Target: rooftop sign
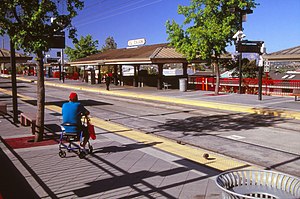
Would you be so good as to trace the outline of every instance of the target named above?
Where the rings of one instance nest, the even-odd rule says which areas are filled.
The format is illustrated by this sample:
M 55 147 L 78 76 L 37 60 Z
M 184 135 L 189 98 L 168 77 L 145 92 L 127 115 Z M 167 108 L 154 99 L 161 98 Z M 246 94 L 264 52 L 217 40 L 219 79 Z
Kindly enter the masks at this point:
M 144 38 L 140 38 L 142 39 L 129 40 L 128 42 L 128 46 L 133 47 L 131 46 L 135 46 L 144 45 L 146 43 L 146 39 Z

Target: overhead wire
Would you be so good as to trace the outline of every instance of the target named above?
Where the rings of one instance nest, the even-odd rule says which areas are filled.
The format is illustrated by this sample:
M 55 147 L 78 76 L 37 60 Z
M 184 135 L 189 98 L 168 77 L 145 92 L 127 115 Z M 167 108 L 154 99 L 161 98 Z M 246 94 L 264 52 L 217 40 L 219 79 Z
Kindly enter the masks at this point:
M 87 9 L 83 9 L 80 13 L 81 18 L 77 19 L 77 23 L 81 23 L 82 21 L 86 21 L 86 18 L 94 18 L 102 15 L 106 15 L 106 13 L 108 13 L 112 12 L 117 9 L 120 9 L 129 5 L 133 5 L 146 0 L 135 1 L 137 0 L 128 0 L 124 2 L 118 1 L 111 2 L 108 4 L 99 4 L 98 6 L 89 7 Z M 103 0 L 102 3 L 105 1 L 106 0 Z M 117 3 L 120 2 L 122 3 Z M 99 5 L 101 6 L 100 8 Z M 93 5 L 95 5 L 94 3 Z M 135 3 L 132 3 L 133 2 Z
M 78 27 L 86 25 L 93 23 L 112 17 L 120 15 L 131 11 L 145 7 L 151 5 L 161 2 L 163 0 L 159 0 L 153 1 L 150 3 L 139 5 L 135 7 L 129 9 L 121 10 L 130 6 L 137 4 L 146 0 L 142 0 L 140 1 L 135 1 L 135 3 L 123 6 L 123 7 L 118 8 L 111 10 L 106 11 L 107 13 L 104 17 L 103 14 L 104 13 L 100 13 L 92 18 L 94 18 L 94 20 L 91 20 L 83 22 L 74 22 L 75 25 L 76 23 L 76 27 Z M 119 12 L 112 14 L 108 14 L 118 10 L 120 10 Z M 102 15 L 103 17 L 101 17 Z

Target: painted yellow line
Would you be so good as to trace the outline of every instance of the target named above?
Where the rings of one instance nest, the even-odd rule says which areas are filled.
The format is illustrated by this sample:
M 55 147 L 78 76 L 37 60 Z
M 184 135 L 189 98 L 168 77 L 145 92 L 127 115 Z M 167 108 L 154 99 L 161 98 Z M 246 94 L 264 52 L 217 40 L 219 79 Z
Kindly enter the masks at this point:
M 146 134 L 140 131 L 130 129 L 122 125 L 117 124 L 112 122 L 105 121 L 98 118 L 92 118 L 93 124 L 98 127 L 108 131 L 131 139 L 142 143 L 149 144 L 153 145 L 153 147 L 181 157 L 185 158 L 209 167 L 220 170 L 220 171 L 224 171 L 232 169 L 244 168 L 251 169 L 257 169 L 256 167 L 247 164 L 240 161 L 235 160 L 231 158 L 219 155 L 215 153 L 198 148 L 187 145 L 178 144 L 177 142 L 164 138 L 149 134 Z M 202 158 L 204 153 L 209 153 L 209 159 Z
M 21 98 L 23 100 L 33 100 L 35 99 L 21 94 L 17 94 L 17 96 Z M 8 95 L 12 96 L 12 92 L 9 90 L 0 88 L 0 92 L 1 92 Z
M 17 77 L 17 79 L 22 81 L 29 82 L 30 82 L 30 83 L 35 81 L 36 80 L 29 79 L 22 77 Z
M 0 92 L 1 92 L 8 95 L 12 95 L 12 92 L 6 89 L 4 89 L 0 88 Z
M 111 91 L 107 91 L 103 89 L 97 88 L 93 88 L 86 86 L 82 86 L 63 84 L 59 83 L 45 82 L 45 85 L 53 86 L 57 87 L 66 88 L 71 88 L 75 90 L 83 90 L 87 91 L 100 93 L 117 96 L 122 97 L 127 97 L 147 100 L 165 102 L 169 103 L 171 102 L 177 104 L 188 105 L 215 109 L 238 112 L 254 114 L 269 115 L 300 120 L 300 113 L 296 111 L 290 111 L 265 108 L 255 108 L 247 106 L 240 105 L 234 104 L 226 104 L 214 102 L 210 102 L 197 100 L 185 99 L 176 98 L 169 96 L 168 97 L 151 95 L 136 93 L 128 91 L 125 92 L 112 90 Z
M 54 105 L 46 105 L 45 108 L 52 111 L 60 113 L 62 112 L 61 109 L 62 111 L 61 107 Z

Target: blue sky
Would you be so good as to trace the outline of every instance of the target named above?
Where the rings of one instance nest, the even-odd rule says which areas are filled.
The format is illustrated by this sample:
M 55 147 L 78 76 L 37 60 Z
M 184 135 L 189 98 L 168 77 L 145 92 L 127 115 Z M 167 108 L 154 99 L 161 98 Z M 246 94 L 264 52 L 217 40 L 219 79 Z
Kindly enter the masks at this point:
M 78 31 L 78 37 L 91 34 L 94 40 L 99 40 L 99 48 L 101 48 L 106 38 L 112 36 L 115 40 L 119 48 L 123 48 L 127 46 L 127 41 L 132 39 L 145 38 L 147 45 L 167 42 L 167 37 L 165 25 L 166 21 L 174 19 L 177 23 L 182 24 L 183 16 L 177 14 L 178 5 L 189 5 L 190 0 L 85 0 L 85 7 L 73 21 Z M 268 53 L 300 45 L 300 0 L 255 0 L 259 4 L 252 14 L 247 16 L 247 21 L 243 23 L 244 31 L 247 40 L 260 40 L 265 41 L 266 48 Z M 227 49 L 230 53 L 235 51 L 235 47 L 228 47 Z M 67 45 L 72 47 L 73 43 L 67 38 Z M 9 48 L 7 39 L 4 47 Z
M 108 36 L 112 36 L 115 40 L 119 48 L 123 48 L 127 46 L 127 41 L 131 39 L 146 38 L 146 45 L 167 42 L 167 37 L 165 25 L 166 21 L 172 19 L 181 24 L 183 20 L 183 16 L 177 14 L 178 5 L 189 5 L 190 0 L 86 0 L 85 7 L 74 20 L 74 24 L 77 28 L 78 32 L 78 36 L 85 36 L 90 33 L 94 40 L 99 40 L 99 48 L 103 45 L 105 40 Z M 260 40 L 265 41 L 268 53 L 300 45 L 300 0 L 255 0 L 259 4 L 252 14 L 247 16 L 247 21 L 243 23 L 244 31 L 247 40 Z M 228 51 L 233 52 L 235 47 L 227 47 Z M 71 41 L 67 41 L 67 45 L 72 46 Z

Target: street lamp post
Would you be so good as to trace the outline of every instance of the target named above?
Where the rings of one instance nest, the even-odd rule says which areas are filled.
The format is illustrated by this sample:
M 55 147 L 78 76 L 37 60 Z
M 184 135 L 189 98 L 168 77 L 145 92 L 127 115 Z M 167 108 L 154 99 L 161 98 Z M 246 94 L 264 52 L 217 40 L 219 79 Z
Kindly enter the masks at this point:
M 262 100 L 262 79 L 264 67 L 264 60 L 262 55 L 266 53 L 266 49 L 263 43 L 260 49 L 259 58 L 258 64 L 259 70 L 259 76 L 258 80 L 259 78 L 258 93 L 258 100 Z
M 236 11 L 239 12 L 239 22 L 240 28 L 239 26 L 240 31 L 243 31 L 242 23 L 246 21 L 246 17 L 248 13 L 249 14 L 253 13 L 253 10 L 252 10 L 248 8 L 243 10 L 243 9 L 238 8 Z M 242 85 L 241 87 L 242 83 L 242 52 L 240 52 L 239 55 L 239 88 L 238 93 L 241 94 L 242 94 Z M 239 42 L 241 41 L 240 39 Z M 238 44 L 239 46 L 239 43 Z
M 239 30 L 233 37 L 235 40 L 236 38 L 236 51 L 240 52 L 239 53 L 239 59 L 238 57 L 239 61 L 239 88 L 238 93 L 241 94 L 241 90 L 242 74 L 242 52 L 238 50 L 240 45 L 241 45 L 242 41 L 242 40 L 245 36 L 245 34 L 241 31 Z
M 14 123 L 18 123 L 18 106 L 17 93 L 17 89 L 16 72 L 16 65 L 15 50 L 15 46 L 14 48 L 15 43 L 13 41 L 11 37 L 10 40 L 10 60 L 12 72 L 11 70 L 12 91 L 13 107 L 13 119 Z

